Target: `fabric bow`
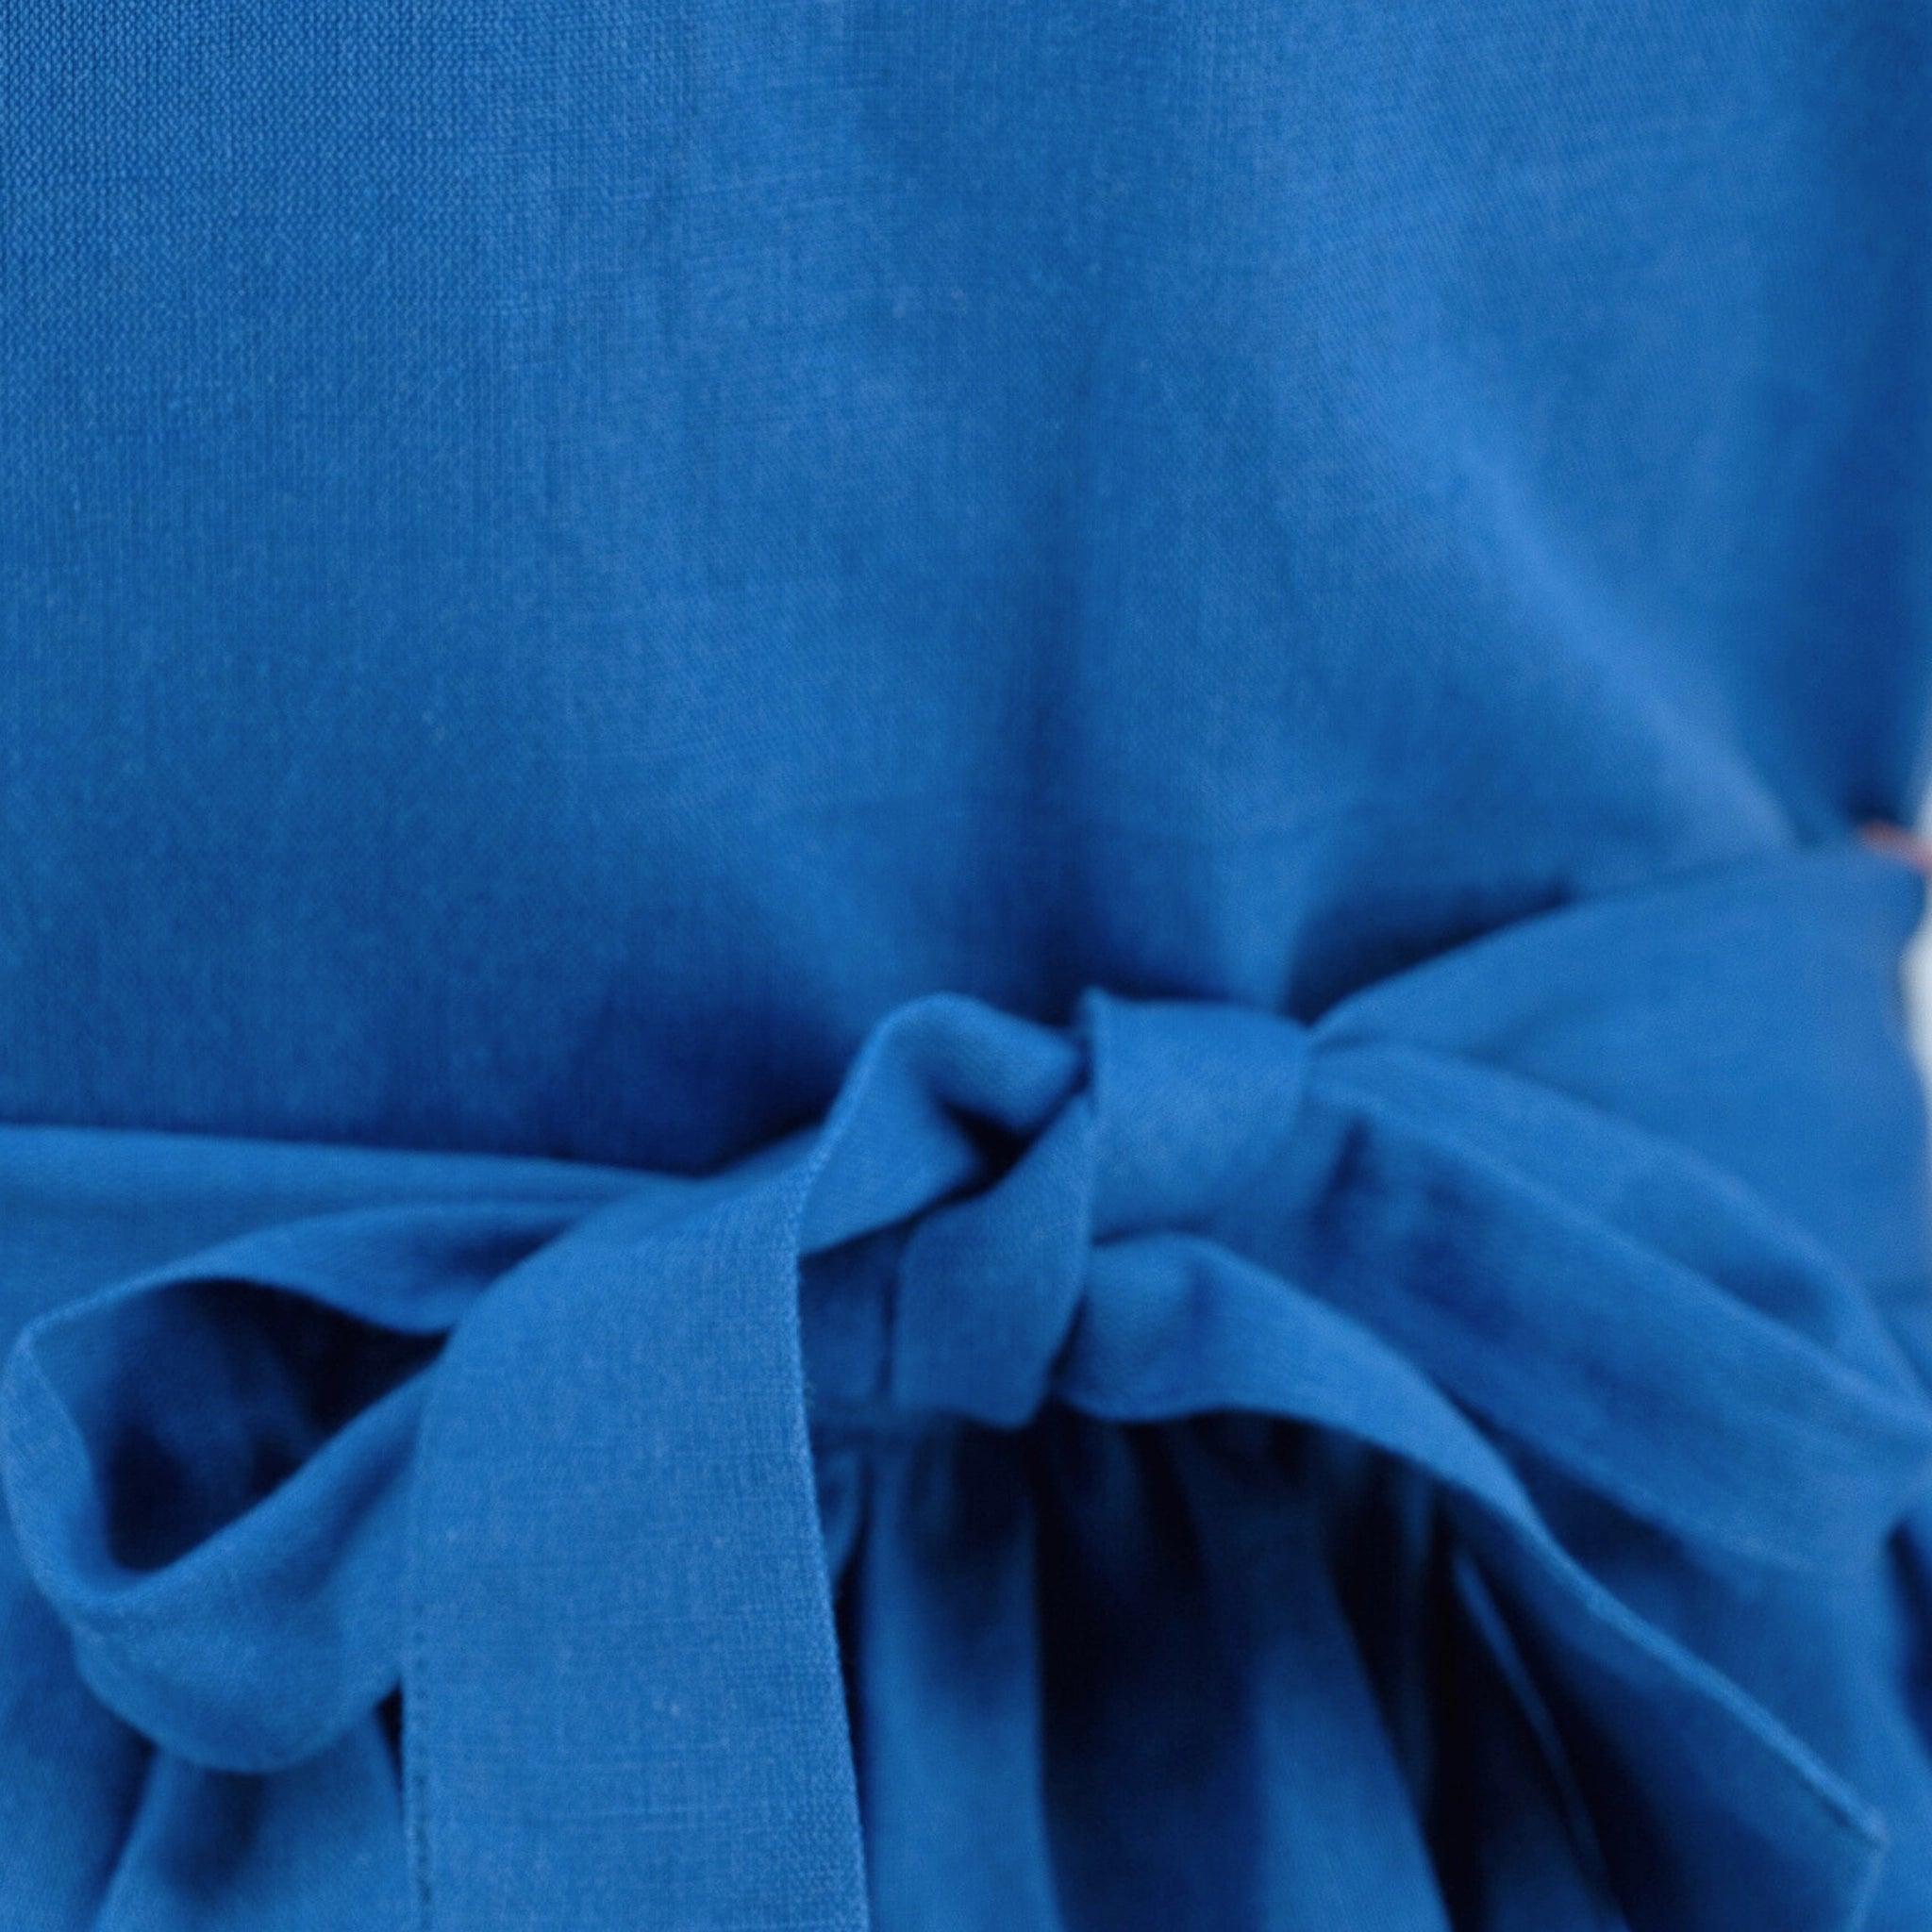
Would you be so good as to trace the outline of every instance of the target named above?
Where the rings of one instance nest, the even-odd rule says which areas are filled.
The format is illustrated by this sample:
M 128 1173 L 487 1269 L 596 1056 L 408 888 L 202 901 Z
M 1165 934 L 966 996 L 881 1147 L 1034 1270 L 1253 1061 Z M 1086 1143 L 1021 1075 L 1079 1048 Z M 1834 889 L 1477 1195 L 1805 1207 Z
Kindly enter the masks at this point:
M 1122 1424 L 1238 1412 L 1353 1438 L 1438 1484 L 1521 1656 L 1564 1731 L 1611 1871 L 1640 1928 L 1850 1925 L 1881 1841 L 1866 1807 L 1756 1704 L 1593 1581 L 1549 1531 L 1524 1481 L 1546 1470 L 1684 1542 L 1750 1564 L 1834 1566 L 1881 1541 L 1932 1462 L 1927 1413 L 1835 1265 L 1738 1186 L 1671 1141 L 1433 1039 L 1427 986 L 1405 1006 L 1365 995 L 1310 1025 L 1215 1002 L 1087 998 L 1065 1031 L 941 995 L 898 1008 L 864 1042 L 824 1124 L 712 1178 L 588 1176 L 580 1200 L 476 1196 L 274 1224 L 42 1318 L 15 1349 L 0 1398 L 7 1492 L 25 1555 L 97 1696 L 170 1754 L 224 1772 L 262 1773 L 314 1757 L 401 1686 L 412 1877 L 420 1923 L 459 1932 L 525 1924 L 862 1927 L 867 1893 L 810 1429 L 1024 1428 L 1050 1404 Z

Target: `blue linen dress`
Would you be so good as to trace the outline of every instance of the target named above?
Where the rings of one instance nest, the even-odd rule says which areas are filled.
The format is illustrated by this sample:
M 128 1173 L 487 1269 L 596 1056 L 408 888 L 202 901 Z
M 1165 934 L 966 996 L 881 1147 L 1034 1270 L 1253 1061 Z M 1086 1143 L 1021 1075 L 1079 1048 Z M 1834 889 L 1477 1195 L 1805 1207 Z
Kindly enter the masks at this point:
M 1885 2 L 1377 6 L 1344 0 L 468 0 L 440 8 L 309 0 L 14 0 L 0 23 L 0 1915 L 8 1932 L 748 1931 L 1923 1932 L 1932 1915 L 1932 1290 L 1924 1126 L 1898 995 L 1918 881 L 1855 834 L 1918 803 L 1932 707 L 1932 29 Z

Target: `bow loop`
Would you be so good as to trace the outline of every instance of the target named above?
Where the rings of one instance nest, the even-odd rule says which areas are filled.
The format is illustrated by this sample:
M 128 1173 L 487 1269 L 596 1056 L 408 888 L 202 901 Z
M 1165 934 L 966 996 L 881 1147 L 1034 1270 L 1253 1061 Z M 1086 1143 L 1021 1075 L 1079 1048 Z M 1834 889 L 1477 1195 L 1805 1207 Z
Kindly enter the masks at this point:
M 1320 1049 L 1304 1129 L 1316 1202 L 1255 1203 L 1236 1243 L 1341 1307 L 1397 1346 L 1518 1454 L 1525 1448 L 1590 1491 L 1695 1543 L 1775 1566 L 1835 1569 L 1875 1548 L 1932 1472 L 1932 1411 L 1878 1344 L 1855 1352 L 1849 1332 L 1826 1341 L 1813 1328 L 1852 1325 L 1858 1295 L 1824 1257 L 1722 1175 L 1641 1130 L 1498 1070 L 1388 1042 Z
M 556 1229 L 556 1211 L 427 1207 L 318 1217 L 242 1238 L 44 1317 L 21 1339 L 0 1392 L 8 1497 L 25 1557 L 41 1589 L 71 1626 L 79 1668 L 98 1695 L 138 1729 L 175 1754 L 218 1770 L 260 1772 L 312 1757 L 372 1708 L 398 1681 L 407 1480 L 426 1372 L 442 1334 L 491 1280 Z

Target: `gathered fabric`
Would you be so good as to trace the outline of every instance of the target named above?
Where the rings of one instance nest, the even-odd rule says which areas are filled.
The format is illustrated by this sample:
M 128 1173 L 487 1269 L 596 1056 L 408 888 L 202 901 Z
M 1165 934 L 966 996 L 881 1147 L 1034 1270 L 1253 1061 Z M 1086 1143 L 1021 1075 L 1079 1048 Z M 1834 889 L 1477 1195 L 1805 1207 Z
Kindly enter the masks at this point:
M 7 1136 L 8 1181 L 26 1199 L 89 1169 L 244 1229 L 55 1303 L 25 1329 L 0 1391 L 6 1491 L 27 1575 L 89 1693 L 134 1744 L 98 1924 L 300 1924 L 318 1872 L 375 1923 L 471 1931 L 522 1925 L 1453 1924 L 1804 1931 L 1861 1924 L 1888 1843 L 1835 1712 L 1763 1694 L 1748 1654 L 1752 1601 L 1837 1604 L 1894 1542 L 1932 1473 L 1932 1403 L 1907 1341 L 1816 1236 L 1667 1124 L 1697 1078 L 1698 1031 L 1790 1025 L 1834 1076 L 1882 1053 L 1896 1024 L 1896 952 L 1918 891 L 1896 864 L 1849 848 L 1741 867 L 1525 921 L 1345 998 L 1310 1024 L 1226 1003 L 1087 996 L 1062 1027 L 947 994 L 911 1000 L 873 1028 L 823 1121 L 698 1179 L 539 1161 L 205 1143 L 187 1165 L 165 1137 Z M 1649 1103 L 1621 1114 L 1565 1082 L 1614 1035 Z M 1736 1613 L 1643 1582 L 1689 1569 L 1746 1579 Z M 78 1804 L 117 1760 L 73 1739 Z M 47 1670 L 46 1641 L 9 1647 L 0 1672 Z

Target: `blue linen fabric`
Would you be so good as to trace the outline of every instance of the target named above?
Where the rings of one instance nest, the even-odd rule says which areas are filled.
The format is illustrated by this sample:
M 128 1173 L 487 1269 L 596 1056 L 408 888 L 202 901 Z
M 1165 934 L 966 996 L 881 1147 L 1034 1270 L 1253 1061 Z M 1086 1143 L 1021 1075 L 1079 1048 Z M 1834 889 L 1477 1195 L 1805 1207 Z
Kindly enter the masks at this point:
M 441 8 L 14 0 L 0 42 L 0 1924 L 25 1932 L 1357 1928 L 1372 1932 L 1920 1932 L 1932 1922 L 1932 1278 L 1924 1124 L 1898 991 L 1919 881 L 1854 835 L 1919 804 L 1932 707 L 1932 28 L 1889 3 L 1282 6 L 1268 0 L 465 0 Z

